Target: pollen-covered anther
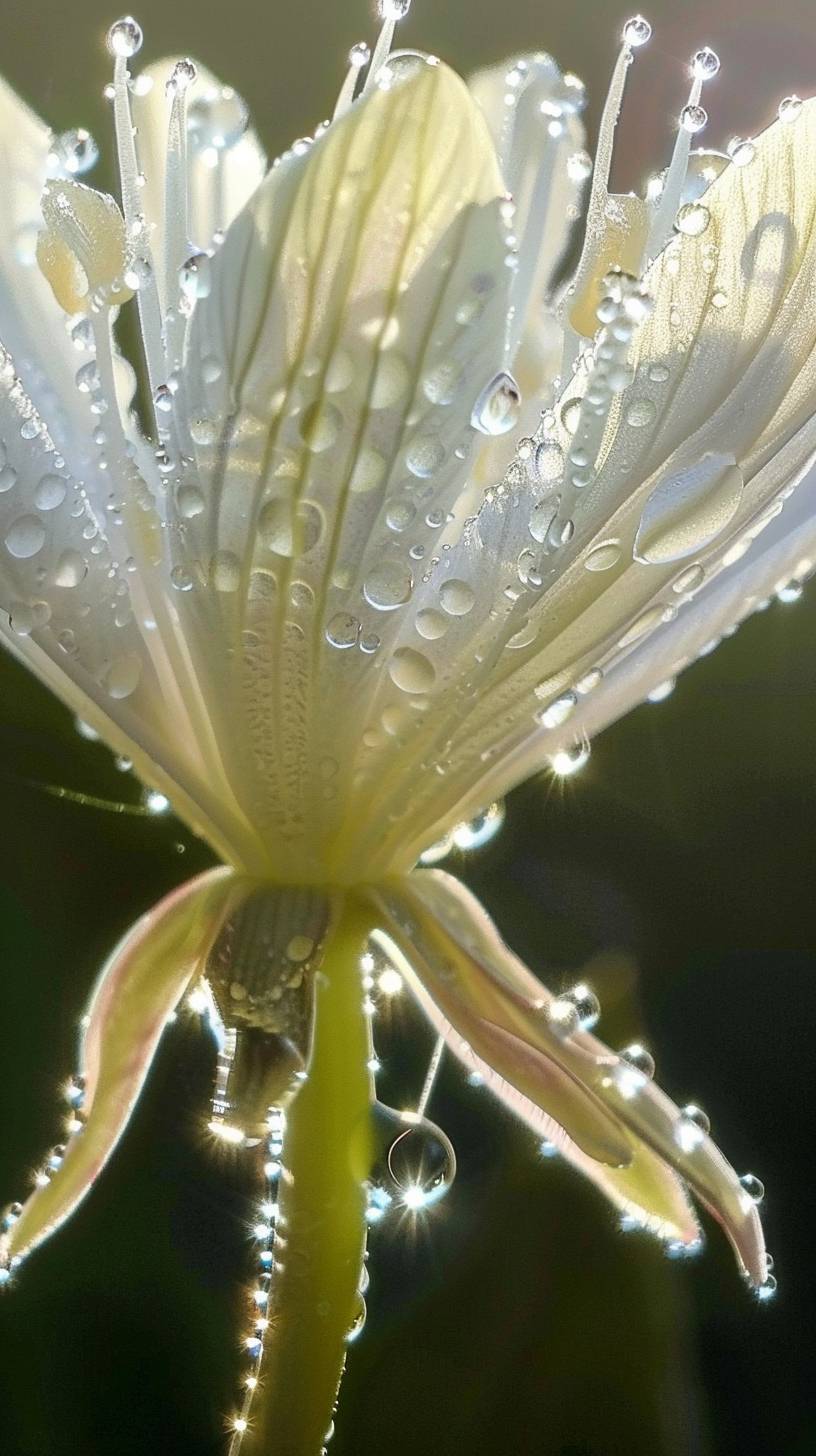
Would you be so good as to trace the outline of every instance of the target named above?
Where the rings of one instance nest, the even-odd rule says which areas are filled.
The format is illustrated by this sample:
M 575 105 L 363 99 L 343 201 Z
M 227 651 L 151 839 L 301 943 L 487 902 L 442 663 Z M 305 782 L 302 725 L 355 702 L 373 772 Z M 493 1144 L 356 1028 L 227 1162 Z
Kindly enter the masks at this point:
M 48 181 L 42 200 L 42 211 L 45 227 L 38 237 L 37 261 L 59 304 L 67 313 L 73 314 L 121 305 L 134 295 L 125 282 L 128 260 L 125 226 L 119 207 L 111 196 L 70 180 Z

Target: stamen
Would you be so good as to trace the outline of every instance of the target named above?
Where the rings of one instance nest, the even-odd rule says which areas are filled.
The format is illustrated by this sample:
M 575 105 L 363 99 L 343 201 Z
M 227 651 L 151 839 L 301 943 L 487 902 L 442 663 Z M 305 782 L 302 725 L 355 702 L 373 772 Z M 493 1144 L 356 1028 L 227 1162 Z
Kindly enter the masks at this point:
M 164 237 L 164 293 L 167 309 L 165 343 L 170 372 L 180 365 L 186 322 L 185 314 L 176 306 L 179 287 L 179 273 L 191 250 L 188 236 L 187 91 L 196 79 L 196 68 L 191 60 L 181 60 L 175 66 L 166 87 L 171 106 L 168 129 L 165 198 Z
M 429 1064 L 422 1090 L 417 1104 L 416 1113 L 417 1118 L 423 1118 L 431 1098 L 441 1064 L 446 1045 L 443 1037 L 439 1036 L 436 1042 Z
M 612 231 L 609 213 L 609 189 L 616 127 L 621 108 L 628 69 L 634 57 L 634 49 L 644 45 L 650 38 L 651 26 L 643 17 L 637 16 L 627 21 L 623 30 L 622 45 L 613 73 L 601 120 L 586 221 L 585 240 L 570 296 L 569 319 L 579 334 L 589 337 L 593 333 L 596 299 L 593 295 L 594 286 L 610 266 L 616 265 L 634 273 L 639 272 L 643 238 L 637 236 L 638 228 L 626 226 L 635 222 L 635 217 L 622 219 L 623 226 Z M 629 199 L 616 199 L 621 213 Z M 618 246 L 619 256 L 612 256 L 611 243 Z
M 707 119 L 706 113 L 699 103 L 704 82 L 716 75 L 720 67 L 719 58 L 712 49 L 705 47 L 696 53 L 692 61 L 692 82 L 687 103 L 680 115 L 680 124 L 670 165 L 668 169 L 647 242 L 647 256 L 654 259 L 671 237 L 674 220 L 680 206 L 687 174 L 692 137 L 702 129 Z
M 397 22 L 406 17 L 410 8 L 410 0 L 380 0 L 380 12 L 383 22 L 363 90 L 363 94 L 367 94 L 374 86 L 380 71 L 387 61 L 391 51 Z
M 151 394 L 155 392 L 163 358 L 161 314 L 151 251 L 144 218 L 139 207 L 139 170 L 130 104 L 128 60 L 141 49 L 143 38 L 141 28 L 132 17 L 124 17 L 113 24 L 108 33 L 107 42 L 109 51 L 114 58 L 113 104 L 122 204 L 128 238 L 135 251 L 134 274 L 138 290 L 138 304 L 142 336 Z
M 360 72 L 369 64 L 371 57 L 370 47 L 365 43 L 358 43 L 351 48 L 348 59 L 349 63 L 348 70 L 339 94 L 332 118 L 334 122 L 347 112 L 353 102 Z

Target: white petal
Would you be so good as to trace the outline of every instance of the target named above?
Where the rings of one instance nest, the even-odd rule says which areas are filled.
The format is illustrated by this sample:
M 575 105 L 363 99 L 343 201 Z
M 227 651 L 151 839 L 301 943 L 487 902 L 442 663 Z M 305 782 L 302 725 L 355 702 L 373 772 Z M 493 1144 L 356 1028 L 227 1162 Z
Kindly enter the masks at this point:
M 742 1267 L 757 1286 L 766 1279 L 766 1260 L 761 1223 L 737 1176 L 708 1137 L 695 1126 L 683 1126 L 680 1112 L 654 1084 L 577 1025 L 551 1015 L 563 1003 L 551 994 L 508 949 L 478 902 L 453 878 L 439 871 L 420 871 L 371 895 L 382 915 L 387 949 L 393 954 L 431 1020 L 459 1058 L 485 1076 L 488 1087 L 522 1119 L 551 1138 L 567 1158 L 598 1185 L 617 1206 L 635 1214 L 664 1236 L 694 1244 L 698 1233 L 682 1189 L 686 1181 L 725 1228 Z
M 191 435 L 201 472 L 202 497 L 188 517 L 181 501 L 186 557 L 205 584 L 183 595 L 178 608 L 211 682 L 210 699 L 223 705 L 223 737 L 237 792 L 270 843 L 281 843 L 282 873 L 293 873 L 291 842 L 308 830 L 307 853 L 317 856 L 347 815 L 341 792 L 350 786 L 360 745 L 359 715 L 385 675 L 379 663 L 462 485 L 474 403 L 501 365 L 508 282 L 498 211 L 502 185 L 486 126 L 462 83 L 443 67 L 414 60 L 415 74 L 360 101 L 303 155 L 294 155 L 274 169 L 231 228 L 212 264 L 210 293 L 195 307 L 186 370 Z
M 474 599 L 473 611 L 426 648 L 441 694 L 406 750 L 427 766 L 410 803 L 418 827 L 423 813 L 434 813 L 430 841 L 451 821 L 466 817 L 524 774 L 542 741 L 542 716 L 552 712 L 562 730 L 545 741 L 566 748 L 582 730 L 582 713 L 569 718 L 569 695 L 580 701 L 586 685 L 603 677 L 615 683 L 620 662 L 688 611 L 689 581 L 713 582 L 751 534 L 759 531 L 811 460 L 816 443 L 816 324 L 810 298 L 816 258 L 816 191 L 809 159 L 816 141 L 816 102 L 808 102 L 795 123 L 777 123 L 758 140 L 751 165 L 727 167 L 702 200 L 709 216 L 702 231 L 681 232 L 646 279 L 656 301 L 654 313 L 635 335 L 631 360 L 635 381 L 613 396 L 605 430 L 598 434 L 589 462 L 569 457 L 591 439 L 595 417 L 581 401 L 594 376 L 581 373 L 566 392 L 538 456 L 518 461 L 449 558 L 448 572 L 466 583 Z M 385 787 L 370 803 L 370 824 L 397 809 Z M 602 682 L 583 722 L 607 721 L 618 709 L 605 710 Z M 439 577 L 415 605 L 418 613 L 438 606 Z M 549 518 L 567 543 L 554 548 Z M 403 817 L 398 832 L 404 848 L 410 835 Z M 433 768 L 444 762 L 442 783 L 434 782 Z M 676 653 L 655 678 L 669 677 Z M 698 612 L 706 612 L 704 585 Z

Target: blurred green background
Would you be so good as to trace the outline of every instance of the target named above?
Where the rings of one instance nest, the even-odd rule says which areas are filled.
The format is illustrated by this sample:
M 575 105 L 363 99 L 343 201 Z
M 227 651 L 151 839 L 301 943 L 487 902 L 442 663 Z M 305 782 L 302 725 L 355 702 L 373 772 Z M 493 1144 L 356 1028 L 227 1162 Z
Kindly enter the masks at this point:
M 743 1289 L 716 1229 L 697 1263 L 671 1265 L 646 1241 L 621 1234 L 595 1194 L 558 1166 L 538 1158 L 530 1140 L 446 1065 L 432 1110 L 455 1140 L 462 1164 L 454 1192 L 415 1238 L 384 1229 L 372 1235 L 370 1321 L 349 1362 L 332 1456 L 811 1456 L 816 1449 L 814 1304 L 809 1249 L 816 1184 L 812 1162 L 816 1104 L 809 1044 L 816 1005 L 816 898 L 814 890 L 816 696 L 812 646 L 816 601 L 774 606 L 687 675 L 667 703 L 643 707 L 598 740 L 589 768 L 557 793 L 534 782 L 511 798 L 504 835 L 460 867 L 516 949 L 557 982 L 590 960 L 612 1042 L 645 1029 L 664 1085 L 680 1100 L 700 1100 L 735 1164 L 765 1178 L 768 1233 L 781 1284 L 777 1301 L 760 1308 Z M 209 1047 L 189 1023 L 171 1029 L 124 1145 L 80 1215 L 34 1259 L 0 1309 L 0 1450 L 4 1456 L 212 1456 L 223 1450 L 223 1415 L 234 1406 L 236 1304 L 247 1269 L 246 1194 L 239 1163 L 215 1163 L 199 1133 L 212 1073 Z M 35 1158 L 57 1138 L 57 1086 L 74 1064 L 75 1026 L 100 961 L 125 928 L 171 886 L 207 862 L 204 850 L 173 820 L 123 817 L 48 797 L 30 780 L 135 803 L 139 790 L 11 660 L 0 661 L 0 800 L 5 846 L 0 887 L 4 1133 L 0 1143 L 0 1197 L 18 1195 Z M 710 93 L 711 144 L 758 129 L 788 91 L 810 94 L 816 62 L 812 0 L 652 0 L 653 40 L 636 67 L 621 133 L 620 182 L 627 187 L 666 158 L 690 52 L 705 42 L 720 51 L 724 69 Z M 145 61 L 172 49 L 198 56 L 245 93 L 272 152 L 329 112 L 348 47 L 374 28 L 365 3 L 307 0 L 285 7 L 244 0 L 222 7 L 144 0 L 137 12 L 146 32 Z M 464 71 L 517 50 L 547 48 L 588 81 L 595 120 L 626 6 L 595 0 L 548 8 L 536 0 L 416 0 L 403 40 L 438 52 Z M 104 30 L 115 14 L 98 0 L 13 2 L 2 13 L 3 70 L 57 128 L 82 123 L 106 138 Z M 379 1032 L 395 1101 L 421 1083 L 428 1035 L 406 1008 L 402 1044 Z

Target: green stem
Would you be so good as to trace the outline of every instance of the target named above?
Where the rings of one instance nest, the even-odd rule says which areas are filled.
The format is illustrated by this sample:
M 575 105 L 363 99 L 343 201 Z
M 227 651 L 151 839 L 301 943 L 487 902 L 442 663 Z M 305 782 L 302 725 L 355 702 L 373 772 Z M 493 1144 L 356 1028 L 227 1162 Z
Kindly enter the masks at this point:
M 329 937 L 317 977 L 314 1043 L 308 1078 L 288 1111 L 278 1229 L 285 1242 L 276 1253 L 277 1265 L 269 1310 L 270 1324 L 261 1375 L 241 1456 L 318 1456 L 331 1422 L 345 1360 L 347 1336 L 360 1310 L 359 1285 L 365 1246 L 365 1184 L 372 1162 L 368 1035 L 362 1004 L 360 960 L 372 924 L 359 905 L 349 899 Z

